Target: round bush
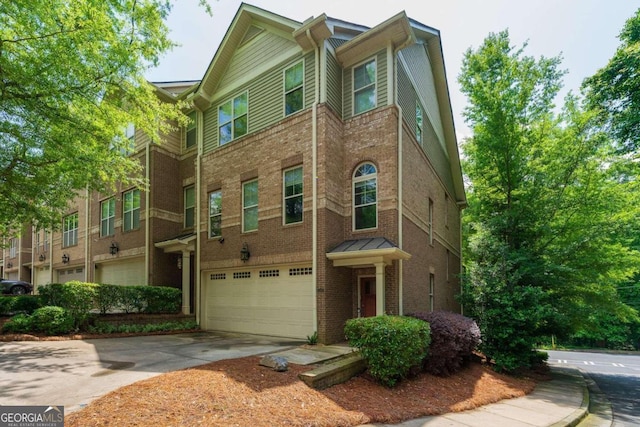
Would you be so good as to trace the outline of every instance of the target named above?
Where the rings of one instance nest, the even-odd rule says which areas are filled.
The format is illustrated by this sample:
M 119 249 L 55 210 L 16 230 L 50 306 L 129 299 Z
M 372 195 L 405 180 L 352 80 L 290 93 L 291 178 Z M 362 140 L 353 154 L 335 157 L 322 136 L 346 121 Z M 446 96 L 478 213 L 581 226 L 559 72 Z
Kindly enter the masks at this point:
M 36 332 L 42 332 L 48 335 L 56 335 L 70 333 L 74 328 L 74 319 L 64 308 L 55 306 L 45 306 L 34 311 L 31 317 L 31 322 L 32 330 Z
M 31 316 L 21 313 L 14 316 L 8 321 L 4 324 L 2 329 L 3 333 L 27 333 L 32 331 L 31 320 Z

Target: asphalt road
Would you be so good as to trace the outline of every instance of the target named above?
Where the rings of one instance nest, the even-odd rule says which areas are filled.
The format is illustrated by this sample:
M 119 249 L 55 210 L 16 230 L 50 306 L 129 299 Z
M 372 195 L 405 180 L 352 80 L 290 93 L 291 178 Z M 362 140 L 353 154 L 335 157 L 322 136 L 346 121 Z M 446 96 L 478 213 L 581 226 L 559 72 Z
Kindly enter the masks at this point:
M 587 373 L 596 383 L 609 400 L 613 411 L 613 422 L 612 427 L 628 427 L 640 425 L 640 354 L 617 354 L 590 352 L 558 351 L 549 351 L 549 364 L 564 366 L 574 366 Z

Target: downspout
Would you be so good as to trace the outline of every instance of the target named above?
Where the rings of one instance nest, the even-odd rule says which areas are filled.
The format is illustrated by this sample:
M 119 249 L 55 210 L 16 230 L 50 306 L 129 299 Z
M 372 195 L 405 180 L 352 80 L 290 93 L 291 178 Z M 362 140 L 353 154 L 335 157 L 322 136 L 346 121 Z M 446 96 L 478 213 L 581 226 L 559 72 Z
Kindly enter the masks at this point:
M 318 304 L 317 297 L 317 290 L 318 240 L 317 231 L 318 233 L 318 223 L 317 212 L 318 206 L 317 181 L 318 177 L 317 152 L 317 109 L 319 101 L 320 91 L 320 48 L 311 35 L 310 30 L 306 29 L 306 35 L 310 42 L 314 46 L 315 68 L 315 81 L 314 100 L 312 108 L 312 281 L 313 285 L 312 290 L 312 323 L 316 329 L 317 333 L 318 325 L 318 317 L 317 308 Z
M 201 238 L 200 209 L 201 205 L 201 168 L 203 148 L 203 139 L 204 131 L 203 112 L 200 110 L 196 110 L 197 142 L 197 154 L 195 168 L 196 205 L 195 218 L 196 225 L 195 227 L 196 237 L 194 261 L 194 278 L 195 282 L 194 291 L 194 308 L 195 318 L 198 325 L 202 325 L 201 318 L 201 280 L 200 261 L 201 246 L 200 244 Z
M 149 285 L 150 264 L 150 255 L 149 253 L 151 249 L 150 222 L 150 205 L 151 182 L 150 179 L 150 140 L 145 145 L 145 179 L 147 186 L 147 191 L 145 191 L 145 263 L 144 261 L 145 269 L 145 276 L 146 284 Z
M 392 51 L 389 47 L 389 55 L 392 56 L 393 65 L 391 69 L 393 69 L 393 98 L 398 111 L 398 125 L 397 129 L 398 147 L 398 209 L 398 242 L 399 248 L 404 250 L 403 245 L 403 231 L 402 227 L 403 219 L 403 142 L 402 134 L 403 130 L 403 110 L 399 103 L 398 96 L 397 67 L 398 65 L 396 55 L 396 51 Z M 398 315 L 403 315 L 403 259 L 398 259 L 398 278 L 399 282 L 398 291 L 399 292 L 398 299 L 399 306 Z
M 95 282 L 95 274 L 94 270 L 90 269 L 91 264 L 90 255 L 90 246 L 91 242 L 90 233 L 90 222 L 91 218 L 90 211 L 90 200 L 89 191 L 90 190 L 86 189 L 85 208 L 85 219 L 86 221 L 85 228 L 85 280 L 88 282 Z

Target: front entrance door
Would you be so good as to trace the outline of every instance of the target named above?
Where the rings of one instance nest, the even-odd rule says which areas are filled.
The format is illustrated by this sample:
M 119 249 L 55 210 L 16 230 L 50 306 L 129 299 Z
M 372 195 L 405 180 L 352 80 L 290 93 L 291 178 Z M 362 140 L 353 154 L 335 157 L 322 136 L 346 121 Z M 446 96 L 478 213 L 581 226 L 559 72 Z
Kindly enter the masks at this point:
M 360 317 L 372 317 L 376 315 L 376 281 L 375 277 L 360 277 Z

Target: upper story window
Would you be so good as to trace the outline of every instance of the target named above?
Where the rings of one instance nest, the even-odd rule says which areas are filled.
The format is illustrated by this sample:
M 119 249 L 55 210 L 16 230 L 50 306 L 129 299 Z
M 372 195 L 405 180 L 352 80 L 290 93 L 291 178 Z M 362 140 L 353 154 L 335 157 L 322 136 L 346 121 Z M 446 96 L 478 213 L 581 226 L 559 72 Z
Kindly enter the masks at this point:
M 193 112 L 188 115 L 189 119 L 189 124 L 187 125 L 185 139 L 185 149 L 189 149 L 196 146 L 197 140 L 196 136 L 197 132 L 196 114 L 197 113 Z
M 223 145 L 248 133 L 248 96 L 246 92 L 238 96 L 229 100 L 218 107 L 219 145 Z
M 195 221 L 195 186 L 190 186 L 185 188 L 184 189 L 184 228 L 190 228 L 194 227 Z
M 283 191 L 284 201 L 283 199 L 284 215 L 284 224 L 291 224 L 303 222 L 303 171 L 302 167 L 296 167 L 296 168 L 284 171 L 283 182 L 284 187 Z
M 423 143 L 423 113 L 422 108 L 419 102 L 416 102 L 416 138 L 419 144 L 422 145 Z
M 9 257 L 11 258 L 15 258 L 17 254 L 17 239 L 15 238 L 11 238 L 9 244 Z
M 100 227 L 100 237 L 113 236 L 115 233 L 115 197 L 113 197 L 108 199 L 101 202 Z
M 209 196 L 209 237 L 221 237 L 221 225 L 222 207 L 221 203 L 222 197 L 222 190 L 218 190 L 210 193 Z
M 433 245 L 433 232 L 434 210 L 434 203 L 432 199 L 429 199 L 428 204 L 428 234 L 429 244 Z
M 243 205 L 243 209 L 242 228 L 243 232 L 253 231 L 258 229 L 258 181 L 256 180 L 243 183 L 242 189 Z
M 304 69 L 303 62 L 300 62 L 295 65 L 286 69 L 284 72 L 285 115 L 286 116 L 296 112 L 303 108 L 304 100 L 304 93 L 303 89 L 304 83 Z
M 63 247 L 65 247 L 77 245 L 78 241 L 79 218 L 77 211 L 76 213 L 63 217 Z
M 357 168 L 353 176 L 353 226 L 355 230 L 361 230 L 375 228 L 377 227 L 377 171 L 375 166 L 370 163 L 365 163 Z
M 132 123 L 128 123 L 125 129 L 126 146 L 122 147 L 121 152 L 122 154 L 127 155 L 132 154 L 135 150 L 135 125 Z
M 123 231 L 131 231 L 140 227 L 140 190 L 136 189 L 132 189 L 123 194 Z
M 358 114 L 375 108 L 377 104 L 376 87 L 377 80 L 376 77 L 376 60 L 373 59 L 358 66 L 353 68 L 353 86 L 354 114 Z

